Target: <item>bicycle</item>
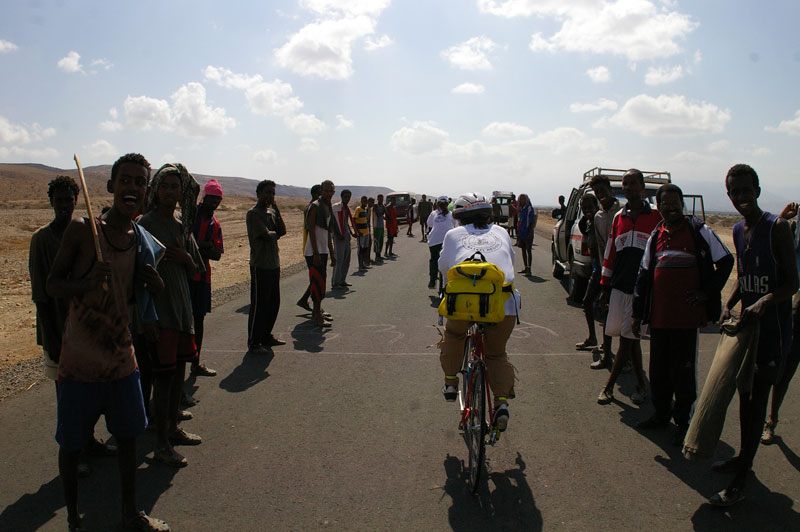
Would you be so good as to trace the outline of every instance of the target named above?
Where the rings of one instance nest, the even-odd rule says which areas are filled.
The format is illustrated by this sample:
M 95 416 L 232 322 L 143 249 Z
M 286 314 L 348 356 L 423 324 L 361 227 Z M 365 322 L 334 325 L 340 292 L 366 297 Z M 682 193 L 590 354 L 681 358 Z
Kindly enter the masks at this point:
M 500 439 L 500 431 L 494 427 L 494 407 L 489 385 L 487 370 L 485 362 L 484 341 L 485 324 L 476 322 L 472 324 L 467 334 L 464 357 L 460 371 L 461 387 L 458 397 L 458 401 L 461 412 L 459 428 L 462 432 L 469 451 L 469 483 L 472 493 L 476 493 L 484 465 L 486 443 L 493 445 Z M 487 419 L 487 405 L 489 414 Z

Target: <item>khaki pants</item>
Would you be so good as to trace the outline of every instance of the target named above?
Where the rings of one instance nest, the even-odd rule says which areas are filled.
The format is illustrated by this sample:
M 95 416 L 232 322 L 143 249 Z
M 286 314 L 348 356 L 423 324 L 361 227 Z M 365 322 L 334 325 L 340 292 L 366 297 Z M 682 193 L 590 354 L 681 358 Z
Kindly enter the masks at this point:
M 489 383 L 495 397 L 507 397 L 511 391 L 514 383 L 514 370 L 507 357 L 506 346 L 508 340 L 516 322 L 516 316 L 506 316 L 502 322 L 485 325 L 485 352 Z M 444 336 L 441 346 L 440 362 L 446 376 L 458 375 L 463 360 L 466 334 L 471 324 L 469 321 L 447 319 Z

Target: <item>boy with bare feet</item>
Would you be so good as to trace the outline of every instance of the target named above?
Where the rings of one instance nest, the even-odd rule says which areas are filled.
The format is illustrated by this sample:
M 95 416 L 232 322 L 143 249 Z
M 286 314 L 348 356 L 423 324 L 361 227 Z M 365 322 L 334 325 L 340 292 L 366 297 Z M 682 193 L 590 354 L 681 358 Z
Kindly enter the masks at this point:
M 160 277 L 153 267 L 135 268 L 137 231 L 132 220 L 145 193 L 150 173 L 149 163 L 140 154 L 127 154 L 113 165 L 107 188 L 114 197 L 113 206 L 97 220 L 73 219 L 66 228 L 47 283 L 47 292 L 51 297 L 68 299 L 70 305 L 63 334 L 59 364 L 58 419 L 56 438 L 60 446 L 58 461 L 66 501 L 69 529 L 74 532 L 84 528 L 77 506 L 78 485 L 77 465 L 80 452 L 91 436 L 91 429 L 101 414 L 105 415 L 107 427 L 117 442 L 121 488 L 123 525 L 127 528 L 148 531 L 169 531 L 169 525 L 136 509 L 135 496 L 136 453 L 135 439 L 147 425 L 139 378 L 131 340 L 129 304 L 133 299 L 135 277 L 151 289 L 163 287 Z M 96 224 L 98 231 L 97 242 L 103 258 L 98 261 L 90 223 Z

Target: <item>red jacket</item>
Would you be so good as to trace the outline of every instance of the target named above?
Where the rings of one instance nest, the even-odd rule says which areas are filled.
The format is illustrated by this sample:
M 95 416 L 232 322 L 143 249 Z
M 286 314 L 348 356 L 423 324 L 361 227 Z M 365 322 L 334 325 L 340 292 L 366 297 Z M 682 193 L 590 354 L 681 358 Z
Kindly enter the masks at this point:
M 662 218 L 659 212 L 651 205 L 645 201 L 643 208 L 634 222 L 629 214 L 627 205 L 615 215 L 607 242 L 603 262 L 601 282 L 604 289 L 609 290 L 615 288 L 627 294 L 633 294 L 640 265 L 649 236 Z

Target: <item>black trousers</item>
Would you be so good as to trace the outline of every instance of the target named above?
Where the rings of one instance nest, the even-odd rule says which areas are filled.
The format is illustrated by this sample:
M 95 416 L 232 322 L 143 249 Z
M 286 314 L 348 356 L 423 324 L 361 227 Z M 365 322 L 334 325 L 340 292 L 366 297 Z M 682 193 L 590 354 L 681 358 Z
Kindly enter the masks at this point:
M 667 421 L 672 417 L 677 425 L 688 425 L 692 406 L 697 398 L 696 383 L 697 329 L 659 329 L 653 328 L 651 332 L 650 364 L 649 369 L 653 405 L 660 420 Z M 673 404 L 673 394 L 675 399 Z
M 280 290 L 279 286 L 280 268 L 270 269 L 264 269 L 251 266 L 251 277 L 250 306 L 248 318 L 248 348 L 268 343 L 272 336 L 272 331 L 277 318 L 280 305 Z

